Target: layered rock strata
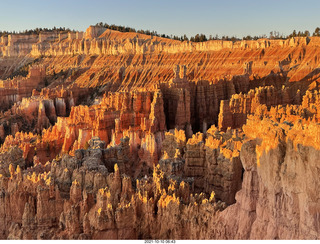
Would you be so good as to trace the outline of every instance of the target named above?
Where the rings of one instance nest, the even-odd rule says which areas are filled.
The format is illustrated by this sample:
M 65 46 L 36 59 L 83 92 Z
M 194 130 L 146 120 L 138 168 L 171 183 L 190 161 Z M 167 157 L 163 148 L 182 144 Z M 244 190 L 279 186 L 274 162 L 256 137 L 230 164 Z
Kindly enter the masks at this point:
M 2 144 L 0 150 L 0 238 L 6 239 L 320 239 L 318 190 L 319 126 L 319 37 L 292 38 L 285 40 L 227 41 L 183 42 L 135 33 L 122 33 L 91 25 L 86 32 L 42 32 L 38 35 L 11 35 L 0 37 L 0 136 Z M 30 69 L 27 77 L 15 76 L 26 69 Z

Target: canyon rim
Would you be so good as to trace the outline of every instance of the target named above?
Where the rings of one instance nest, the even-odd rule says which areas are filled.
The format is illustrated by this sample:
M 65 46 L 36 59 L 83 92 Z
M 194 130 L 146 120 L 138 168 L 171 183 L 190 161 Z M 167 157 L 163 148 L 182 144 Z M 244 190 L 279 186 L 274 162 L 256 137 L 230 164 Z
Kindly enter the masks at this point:
M 195 41 L 115 28 L 98 24 L 90 26 L 84 31 L 58 30 L 41 30 L 28 33 L 1 33 L 0 42 L 0 239 L 156 239 L 172 240 L 191 239 L 320 239 L 320 200 L 319 196 L 320 152 L 320 37 L 307 35 L 282 38 L 258 38 L 254 40 L 231 40 L 223 39 Z

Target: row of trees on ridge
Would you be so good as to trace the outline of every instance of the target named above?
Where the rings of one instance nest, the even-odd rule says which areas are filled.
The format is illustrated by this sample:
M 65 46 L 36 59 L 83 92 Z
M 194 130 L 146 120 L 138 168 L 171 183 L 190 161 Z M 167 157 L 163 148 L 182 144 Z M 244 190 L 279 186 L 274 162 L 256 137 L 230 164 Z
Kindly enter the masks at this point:
M 231 41 L 246 40 L 255 40 L 263 38 L 276 39 L 287 39 L 293 37 L 308 37 L 312 35 L 308 30 L 302 31 L 298 31 L 294 30 L 291 34 L 287 35 L 281 34 L 277 31 L 271 31 L 267 37 L 267 35 L 253 36 L 249 35 L 239 38 L 236 36 L 227 36 L 225 35 L 220 37 L 216 34 L 215 36 L 211 35 L 208 37 L 204 34 L 197 34 L 189 38 L 185 34 L 181 36 L 161 34 L 157 33 L 157 31 L 143 30 L 136 30 L 135 28 L 112 24 L 110 25 L 106 23 L 100 22 L 95 25 L 122 32 L 131 32 L 154 36 L 176 40 L 182 41 L 203 42 L 210 40 L 227 40 Z M 70 28 L 60 27 L 55 27 L 51 28 L 38 28 L 17 32 L 0 31 L 0 36 L 11 34 L 38 34 L 41 32 L 54 32 L 54 31 L 62 33 L 71 32 Z M 320 36 L 320 29 L 318 26 L 313 33 L 312 36 Z M 73 29 L 72 32 L 76 32 Z

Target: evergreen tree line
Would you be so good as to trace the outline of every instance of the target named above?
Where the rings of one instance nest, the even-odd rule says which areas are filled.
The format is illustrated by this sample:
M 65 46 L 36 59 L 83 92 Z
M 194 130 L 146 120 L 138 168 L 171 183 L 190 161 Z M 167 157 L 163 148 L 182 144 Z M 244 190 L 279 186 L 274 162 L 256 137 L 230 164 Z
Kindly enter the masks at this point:
M 157 33 L 157 31 L 143 30 L 137 30 L 134 28 L 117 25 L 114 24 L 110 25 L 106 23 L 101 22 L 96 24 L 96 26 L 100 26 L 106 28 L 122 32 L 131 32 L 149 35 L 154 36 L 171 39 L 175 40 L 184 41 L 189 40 L 189 39 L 185 33 L 183 36 L 170 35 L 162 34 Z M 232 41 L 238 40 L 242 40 L 234 36 L 230 37 L 226 36 L 222 36 L 220 39 L 217 34 L 214 38 L 211 34 L 208 39 L 205 34 L 198 34 L 190 38 L 190 41 L 197 42 L 202 42 L 210 40 L 234 40 Z
M 186 35 L 180 36 L 172 35 L 160 34 L 155 31 L 145 30 L 137 30 L 134 28 L 117 25 L 114 24 L 110 25 L 106 23 L 100 22 L 95 25 L 122 32 L 132 32 L 155 36 L 176 40 L 183 41 L 189 40 L 193 42 L 204 42 L 210 40 L 226 40 L 230 41 L 249 40 L 257 40 L 262 38 L 277 39 L 287 39 L 293 37 L 307 37 L 311 36 L 310 32 L 308 30 L 302 31 L 298 31 L 294 30 L 291 34 L 287 35 L 281 34 L 277 31 L 272 31 L 269 33 L 269 37 L 266 35 L 254 36 L 248 35 L 243 37 L 242 39 L 235 36 L 227 36 L 225 35 L 220 37 L 216 34 L 215 36 L 211 35 L 208 37 L 204 34 L 197 34 L 189 39 Z M 313 33 L 312 36 L 316 36 L 320 36 L 320 29 L 318 26 Z
M 39 34 L 41 32 L 57 32 L 62 33 L 75 32 L 77 31 L 73 30 L 72 31 L 68 28 L 62 27 L 55 27 L 51 28 L 38 28 L 27 30 L 21 31 L 15 32 L 17 31 L 8 32 L 10 31 L 1 31 L 0 29 L 0 36 L 5 36 L 11 34 L 24 34 L 28 35 L 33 34 Z
M 197 34 L 189 38 L 185 34 L 182 36 L 160 34 L 155 31 L 145 30 L 139 29 L 141 30 L 136 30 L 135 28 L 112 24 L 110 25 L 106 23 L 100 22 L 95 25 L 122 32 L 131 32 L 154 36 L 176 40 L 182 41 L 203 42 L 210 40 L 226 40 L 230 41 L 249 40 L 255 40 L 263 38 L 268 38 L 267 35 L 254 36 L 248 35 L 243 37 L 242 39 L 235 36 L 227 36 L 225 35 L 220 37 L 217 35 L 214 36 L 210 34 L 208 38 L 205 34 Z M 54 28 L 38 28 L 16 32 L 0 31 L 0 36 L 11 34 L 38 34 L 41 32 L 55 32 L 66 33 L 72 31 L 68 28 L 62 27 Z M 311 36 L 311 34 L 308 30 L 302 31 L 298 31 L 294 30 L 291 34 L 287 35 L 288 36 L 281 34 L 277 31 L 271 31 L 269 34 L 269 39 L 287 39 L 293 37 L 307 37 Z M 314 36 L 320 36 L 320 28 L 318 26 L 312 34 Z M 73 29 L 72 32 L 76 32 Z

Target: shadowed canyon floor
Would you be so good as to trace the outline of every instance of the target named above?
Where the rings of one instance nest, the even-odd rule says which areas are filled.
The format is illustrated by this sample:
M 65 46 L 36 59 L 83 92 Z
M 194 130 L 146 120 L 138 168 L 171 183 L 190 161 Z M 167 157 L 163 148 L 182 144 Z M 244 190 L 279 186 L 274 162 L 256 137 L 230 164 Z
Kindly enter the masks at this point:
M 14 34 L 0 37 L 0 239 L 320 239 L 320 233 L 320 160 L 320 69 L 320 37 L 297 37 L 284 40 L 261 39 L 254 41 L 223 41 L 217 40 L 197 43 L 180 41 L 134 33 L 124 33 L 91 25 L 85 32 L 42 32 L 38 35 Z M 22 72 L 27 66 L 28 74 Z

